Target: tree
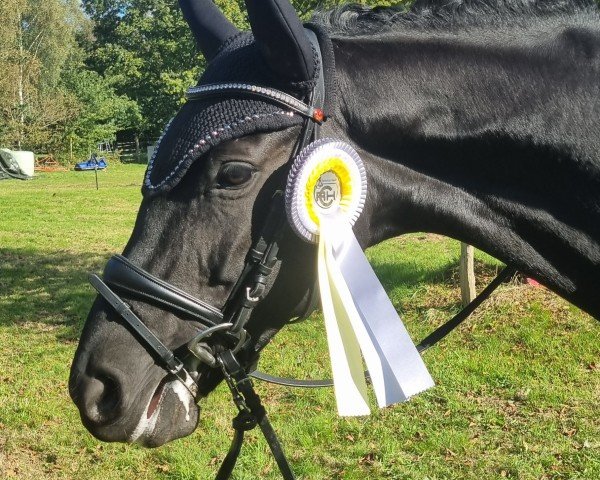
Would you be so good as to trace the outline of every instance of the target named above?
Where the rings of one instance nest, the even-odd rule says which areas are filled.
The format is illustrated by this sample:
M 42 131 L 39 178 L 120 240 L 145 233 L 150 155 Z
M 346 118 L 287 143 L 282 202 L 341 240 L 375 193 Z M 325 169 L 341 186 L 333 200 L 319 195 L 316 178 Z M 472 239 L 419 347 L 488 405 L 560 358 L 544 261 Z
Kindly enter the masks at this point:
M 0 5 L 0 60 L 3 66 L 3 74 L 0 78 L 0 143 L 7 146 L 30 149 L 39 152 L 65 153 L 71 145 L 80 153 L 84 153 L 98 142 L 107 139 L 114 139 L 116 131 L 138 125 L 142 120 L 136 103 L 126 97 L 117 95 L 109 81 L 86 67 L 84 61 L 93 42 L 90 25 L 76 0 L 4 0 Z
M 73 49 L 77 47 L 75 36 L 78 23 L 84 20 L 75 0 L 4 0 L 0 6 L 0 14 L 3 21 L 0 27 L 0 55 L 5 73 L 0 94 L 2 127 L 0 133 L 3 143 L 20 148 L 34 148 L 50 141 L 55 129 L 69 120 L 75 114 L 72 96 L 59 88 L 60 76 L 64 65 Z
M 65 126 L 63 137 L 78 155 L 82 155 L 95 148 L 97 143 L 104 140 L 114 140 L 117 131 L 133 128 L 141 123 L 142 118 L 137 104 L 125 96 L 117 95 L 107 79 L 96 72 L 88 69 L 80 64 L 67 69 L 63 75 L 63 87 L 76 98 L 78 105 L 77 117 Z
M 154 138 L 182 103 L 184 90 L 194 83 L 202 66 L 202 60 L 197 56 L 192 38 L 175 0 L 84 0 L 83 4 L 86 12 L 94 22 L 94 33 L 96 40 L 87 63 L 96 71 L 108 78 L 118 94 L 127 96 L 138 104 L 143 120 L 138 127 L 138 132 Z

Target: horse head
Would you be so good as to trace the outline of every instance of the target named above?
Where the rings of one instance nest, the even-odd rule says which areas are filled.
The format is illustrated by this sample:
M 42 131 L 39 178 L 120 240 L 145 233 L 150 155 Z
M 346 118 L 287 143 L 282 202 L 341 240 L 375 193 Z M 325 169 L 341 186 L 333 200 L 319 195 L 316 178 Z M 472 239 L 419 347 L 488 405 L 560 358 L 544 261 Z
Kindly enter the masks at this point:
M 182 9 L 200 48 L 209 63 L 197 87 L 189 91 L 190 99 L 170 122 L 147 169 L 143 189 L 144 196 L 131 237 L 121 257 L 111 260 L 122 276 L 140 267 L 146 275 L 161 279 L 201 301 L 218 321 L 224 319 L 220 313 L 231 307 L 233 292 L 246 288 L 244 274 L 252 249 L 277 234 L 279 251 L 261 288 L 261 302 L 243 325 L 248 334 L 244 345 L 246 365 L 256 360 L 259 351 L 285 322 L 309 309 L 314 283 L 313 247 L 297 238 L 285 224 L 275 232 L 265 233 L 266 223 L 274 223 L 268 213 L 281 207 L 274 193 L 286 185 L 287 165 L 309 120 L 293 109 L 294 103 L 309 98 L 318 78 L 319 59 L 294 9 L 286 2 L 247 1 L 252 34 L 238 31 L 210 1 L 180 1 Z M 89 314 L 71 370 L 70 392 L 86 427 L 98 438 L 108 441 L 126 441 L 155 446 L 192 433 L 200 416 L 195 397 L 171 374 L 167 373 L 104 298 L 98 296 Z M 150 294 L 141 299 L 134 287 L 122 293 L 122 299 L 164 345 L 186 359 L 186 342 L 208 327 L 187 311 L 159 308 Z M 198 385 L 198 397 L 205 395 L 223 378 L 217 370 L 197 365 L 195 358 L 185 361 Z M 210 91 L 217 84 L 237 94 Z M 250 86 L 261 86 L 259 93 L 239 91 Z

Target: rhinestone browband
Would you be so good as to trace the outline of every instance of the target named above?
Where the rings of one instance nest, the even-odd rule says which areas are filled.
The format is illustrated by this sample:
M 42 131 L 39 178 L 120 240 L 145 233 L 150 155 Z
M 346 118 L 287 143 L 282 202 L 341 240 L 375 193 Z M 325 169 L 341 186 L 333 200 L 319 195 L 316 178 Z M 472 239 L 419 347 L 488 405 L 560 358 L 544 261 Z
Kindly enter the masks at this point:
M 193 87 L 189 88 L 186 93 L 186 99 L 192 101 L 218 96 L 225 94 L 238 94 L 243 95 L 258 96 L 291 109 L 303 116 L 311 119 L 319 124 L 325 120 L 325 116 L 322 109 L 313 107 L 284 92 L 271 88 L 247 84 L 237 83 L 225 83 L 221 84 L 211 84 Z

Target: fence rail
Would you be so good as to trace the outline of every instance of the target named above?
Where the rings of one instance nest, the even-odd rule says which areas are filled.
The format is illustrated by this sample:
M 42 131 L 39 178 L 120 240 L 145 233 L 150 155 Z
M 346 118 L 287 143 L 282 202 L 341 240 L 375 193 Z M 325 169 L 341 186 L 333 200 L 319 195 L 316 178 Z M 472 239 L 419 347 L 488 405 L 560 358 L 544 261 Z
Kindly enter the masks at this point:
M 117 142 L 116 146 L 116 150 L 118 150 L 120 157 L 120 161 L 128 163 L 144 163 L 148 162 L 154 148 L 156 141 L 150 141 L 140 142 L 137 144 L 133 142 Z

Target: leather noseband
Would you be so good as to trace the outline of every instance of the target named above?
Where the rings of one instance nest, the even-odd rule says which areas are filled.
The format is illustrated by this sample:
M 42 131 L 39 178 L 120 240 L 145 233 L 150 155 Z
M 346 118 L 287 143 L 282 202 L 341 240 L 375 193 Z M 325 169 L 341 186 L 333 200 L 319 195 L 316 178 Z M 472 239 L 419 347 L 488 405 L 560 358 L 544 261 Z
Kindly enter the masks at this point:
M 147 301 L 167 310 L 190 316 L 200 321 L 208 327 L 223 323 L 223 313 L 214 307 L 194 297 L 182 290 L 156 277 L 135 265 L 122 255 L 116 255 L 111 257 L 105 267 L 103 277 L 105 283 L 116 289 Z

